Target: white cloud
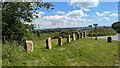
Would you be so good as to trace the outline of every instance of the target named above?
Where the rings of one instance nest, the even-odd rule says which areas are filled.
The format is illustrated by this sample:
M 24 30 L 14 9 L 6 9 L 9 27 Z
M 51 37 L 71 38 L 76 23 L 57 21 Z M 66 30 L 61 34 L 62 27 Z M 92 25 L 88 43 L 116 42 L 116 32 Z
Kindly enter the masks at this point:
M 116 13 L 118 13 L 118 11 L 113 11 Z
M 103 14 L 109 14 L 111 12 L 104 11 Z
M 99 1 L 100 0 L 69 0 L 69 4 L 75 6 L 76 7 L 85 8 L 94 7 L 98 5 Z
M 39 11 L 38 14 L 40 15 L 44 15 L 46 13 Z
M 66 13 L 59 11 L 58 12 L 57 14 L 59 14 L 57 15 L 43 16 L 44 13 L 40 12 L 39 15 L 42 15 L 38 18 L 36 19 L 31 23 L 38 24 L 39 23 L 41 28 L 45 28 L 58 27 L 56 28 L 60 27 L 58 28 L 63 27 L 68 27 L 79 26 L 81 26 L 77 24 L 80 23 L 78 24 L 82 23 L 81 24 L 84 22 L 90 21 L 86 19 L 83 17 L 89 16 L 85 13 L 84 12 L 83 10 L 74 10 L 72 11 L 66 12 Z M 62 14 L 62 15 L 58 15 L 60 14 Z
M 109 18 L 107 17 L 103 17 L 104 20 L 109 20 Z
M 104 14 L 100 14 L 99 12 L 96 12 L 96 15 L 99 16 L 104 16 Z
M 65 14 L 65 12 L 59 11 L 58 10 L 57 14 Z
M 45 19 L 53 21 L 54 20 L 55 21 L 56 19 L 56 21 L 60 20 L 58 21 L 63 20 L 67 20 L 69 18 L 67 16 L 63 16 L 56 15 L 52 16 L 44 16 L 43 19 Z
M 40 17 L 46 13 L 39 11 L 38 13 L 38 11 L 32 15 L 34 16 L 32 17 L 36 18 L 36 16 Z
M 72 11 L 68 11 L 70 12 L 63 14 L 65 15 L 59 15 L 49 16 L 45 16 L 42 18 L 49 20 L 51 20 L 54 21 L 52 20 L 57 21 L 76 21 L 74 20 L 80 21 L 82 17 L 85 17 L 89 15 L 85 14 L 82 10 L 74 10 Z
M 83 11 L 90 11 L 90 9 L 86 8 L 82 8 Z
M 96 12 L 96 15 L 99 16 L 107 16 L 105 15 L 110 14 L 110 12 L 105 11 L 102 13 Z
M 118 17 L 118 13 L 113 13 L 109 16 L 113 16 Z
M 75 10 L 74 11 L 70 11 L 66 14 L 69 16 L 74 17 L 84 17 L 89 16 L 82 11 L 84 10 Z

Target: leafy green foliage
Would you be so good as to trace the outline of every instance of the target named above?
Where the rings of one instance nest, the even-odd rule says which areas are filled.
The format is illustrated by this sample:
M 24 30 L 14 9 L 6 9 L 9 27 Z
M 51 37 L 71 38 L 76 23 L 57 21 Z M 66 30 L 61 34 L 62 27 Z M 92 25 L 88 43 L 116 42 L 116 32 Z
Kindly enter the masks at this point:
M 112 28 L 115 29 L 119 34 L 120 32 L 120 21 L 116 22 L 112 24 Z
M 76 34 L 81 31 L 75 30 L 36 30 L 32 32 L 37 35 L 39 37 L 41 38 L 39 39 L 43 39 L 42 40 L 47 38 L 50 37 L 53 39 L 56 39 L 60 37 L 60 36 L 64 38 L 65 38 L 69 35 L 71 35 L 72 38 L 72 33 L 76 33 Z M 26 37 L 26 39 L 27 39 L 27 38 Z
M 54 6 L 50 4 L 52 3 L 45 2 L 47 3 L 39 2 L 4 2 L 2 5 L 2 36 L 3 42 L 6 41 L 11 42 L 15 40 L 20 41 L 21 41 L 24 35 L 26 34 L 28 28 L 30 31 L 33 26 L 29 27 L 31 26 L 25 25 L 23 23 L 24 21 L 31 22 L 32 22 L 33 16 L 34 14 L 38 14 L 37 13 L 36 11 L 43 7 L 44 8 L 48 9 L 46 10 L 50 9 L 54 9 L 50 7 Z
M 117 34 L 115 30 L 111 28 L 107 27 L 101 27 L 97 28 L 97 36 L 103 36 L 112 35 L 116 35 Z M 91 30 L 87 32 L 87 35 L 89 36 L 93 35 L 91 36 L 95 36 L 95 33 L 94 28 L 91 34 Z
M 41 40 L 45 40 L 46 38 L 51 37 L 52 39 L 56 39 L 60 37 L 60 36 L 64 38 L 66 38 L 69 34 L 72 38 L 72 34 L 75 33 L 77 37 L 78 32 L 84 32 L 80 30 L 34 30 L 33 33 L 28 31 L 24 37 L 25 39 L 29 39 L 28 40 L 33 38 L 33 37 L 37 38 L 37 37 Z M 97 35 L 100 36 L 112 35 L 116 35 L 117 34 L 115 30 L 111 28 L 97 28 Z M 91 36 L 91 34 L 89 30 L 83 30 L 87 32 L 85 33 L 89 36 Z M 95 36 L 94 30 L 92 34 L 94 35 L 92 36 Z

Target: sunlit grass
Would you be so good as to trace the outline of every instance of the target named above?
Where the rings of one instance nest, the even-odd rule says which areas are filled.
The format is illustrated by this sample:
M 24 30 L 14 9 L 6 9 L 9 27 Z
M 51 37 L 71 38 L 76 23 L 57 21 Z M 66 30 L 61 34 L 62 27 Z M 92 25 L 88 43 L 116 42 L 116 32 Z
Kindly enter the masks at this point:
M 15 46 L 17 45 L 11 46 L 7 46 L 13 44 L 3 44 L 3 49 L 2 47 L 3 52 L 3 56 L 2 65 L 5 66 L 113 66 L 117 65 L 118 61 L 118 42 L 116 41 L 112 41 L 112 43 L 107 43 L 107 40 L 103 39 L 93 40 L 95 39 L 87 38 L 83 38 L 79 40 L 73 41 L 69 43 L 66 43 L 66 38 L 63 39 L 63 44 L 62 46 L 58 46 L 58 40 L 56 39 L 52 39 L 52 49 L 50 50 L 46 49 L 46 47 L 45 40 L 41 40 L 37 39 L 33 41 L 35 47 L 33 52 L 31 53 L 26 53 L 22 46 Z

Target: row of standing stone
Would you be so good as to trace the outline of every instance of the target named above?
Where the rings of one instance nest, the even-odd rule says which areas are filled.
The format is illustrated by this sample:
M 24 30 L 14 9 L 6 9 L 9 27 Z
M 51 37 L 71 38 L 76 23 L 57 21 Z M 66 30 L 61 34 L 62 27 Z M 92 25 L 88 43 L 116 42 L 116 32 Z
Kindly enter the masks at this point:
M 52 47 L 52 42 L 51 37 L 50 37 L 46 39 L 46 47 L 47 49 L 51 49 Z M 85 37 L 86 37 L 86 32 L 83 32 L 83 34 L 81 33 L 77 33 L 77 39 L 79 39 Z M 62 37 L 60 36 L 58 39 L 58 45 L 63 45 L 62 41 Z M 71 42 L 71 38 L 69 34 L 66 39 L 67 39 L 67 43 L 70 43 Z M 76 37 L 74 32 L 72 35 L 72 40 L 75 41 L 76 41 Z
M 32 40 L 29 40 L 25 41 L 24 49 L 28 52 L 32 52 L 34 49 L 33 41 Z M 51 49 L 52 47 L 52 41 L 50 37 L 46 39 L 46 47 L 47 49 Z M 79 39 L 85 37 L 86 37 L 86 32 L 82 32 L 84 33 L 77 33 L 77 38 Z M 62 37 L 59 37 L 58 40 L 58 45 L 63 45 L 62 41 Z M 69 34 L 67 37 L 67 43 L 70 43 L 71 42 L 71 38 Z M 112 42 L 112 38 L 111 37 L 107 37 L 107 42 L 110 43 Z M 75 33 L 73 33 L 72 36 L 72 40 L 75 41 L 76 40 Z
M 34 49 L 34 45 L 32 40 L 28 40 L 24 42 L 26 43 L 25 44 L 24 49 L 28 52 L 32 52 Z M 46 39 L 46 47 L 47 49 L 51 49 L 52 47 L 52 41 L 51 37 L 50 37 Z M 82 32 L 84 33 L 77 33 L 77 38 L 79 39 L 85 37 L 86 37 L 86 32 Z M 63 45 L 62 41 L 62 37 L 59 37 L 58 40 L 58 45 Z M 67 43 L 70 43 L 71 42 L 71 38 L 69 34 L 67 37 Z M 73 33 L 72 36 L 72 40 L 75 41 L 76 39 L 75 33 Z

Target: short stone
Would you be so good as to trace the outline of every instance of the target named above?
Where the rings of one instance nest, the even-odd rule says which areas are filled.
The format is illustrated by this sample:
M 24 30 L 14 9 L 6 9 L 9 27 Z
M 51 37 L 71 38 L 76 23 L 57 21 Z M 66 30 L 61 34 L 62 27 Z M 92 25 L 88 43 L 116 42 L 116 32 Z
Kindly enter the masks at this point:
M 111 37 L 107 37 L 108 44 L 109 43 L 113 42 L 112 41 L 112 38 Z
M 25 41 L 25 46 L 24 47 L 27 52 L 32 52 L 34 49 L 33 41 L 29 40 L 27 41 Z

